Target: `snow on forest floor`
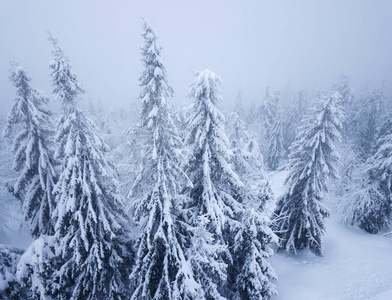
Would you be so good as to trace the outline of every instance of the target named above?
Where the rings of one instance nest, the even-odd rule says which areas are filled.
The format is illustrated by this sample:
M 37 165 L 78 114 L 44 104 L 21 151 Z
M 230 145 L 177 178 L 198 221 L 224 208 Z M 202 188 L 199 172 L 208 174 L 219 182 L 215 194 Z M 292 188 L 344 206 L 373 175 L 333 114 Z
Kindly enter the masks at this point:
M 308 251 L 299 252 L 297 256 L 278 251 L 270 260 L 278 276 L 277 286 L 279 295 L 273 299 L 282 300 L 310 299 L 315 300 L 358 300 L 362 299 L 371 300 L 392 300 L 392 239 L 379 235 L 372 235 L 358 229 L 341 224 L 335 212 L 331 209 L 331 217 L 326 220 L 327 231 L 324 237 L 324 257 L 319 257 Z M 284 171 L 271 174 L 271 186 L 276 198 L 284 192 L 284 181 L 288 172 Z
M 324 257 L 319 257 L 308 251 L 302 251 L 296 256 L 283 252 L 279 252 L 272 257 L 270 261 L 278 276 L 277 286 L 279 294 L 273 300 L 295 300 L 299 299 L 324 300 L 392 300 L 392 238 L 385 237 L 380 235 L 372 235 L 358 229 L 341 224 L 336 214 L 331 208 L 331 217 L 326 220 L 327 231 L 324 237 Z M 0 236 L 0 243 L 3 243 L 26 249 L 32 240 L 27 230 L 20 229 L 22 215 L 15 208 L 9 207 L 9 211 L 15 212 L 8 220 L 6 227 L 6 236 Z M 284 182 L 288 171 L 271 173 L 271 188 L 277 198 L 285 191 Z M 273 204 L 268 209 L 273 211 Z

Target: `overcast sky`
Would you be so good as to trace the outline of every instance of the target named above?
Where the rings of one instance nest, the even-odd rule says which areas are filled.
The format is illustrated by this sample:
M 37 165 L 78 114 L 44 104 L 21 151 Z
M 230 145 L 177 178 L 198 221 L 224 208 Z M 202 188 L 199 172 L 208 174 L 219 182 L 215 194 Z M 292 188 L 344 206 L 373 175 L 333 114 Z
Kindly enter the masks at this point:
M 356 91 L 384 84 L 390 89 L 392 78 L 392 0 L 337 0 L 331 1 L 295 0 L 253 0 L 200 0 L 196 1 L 178 0 L 140 0 L 86 1 L 74 0 L 60 1 L 48 0 L 44 1 L 0 0 L 0 117 L 8 111 L 14 94 L 14 89 L 8 80 L 9 61 L 15 58 L 26 68 L 33 80 L 32 85 L 51 94 L 51 89 L 48 65 L 51 59 L 51 48 L 45 30 L 49 30 L 69 57 L 74 71 L 89 94 L 84 97 L 95 101 L 99 97 L 109 105 L 126 105 L 136 100 L 139 89 L 137 81 L 142 68 L 140 57 L 142 16 L 147 18 L 158 34 L 163 53 L 169 81 L 175 92 L 174 103 L 181 103 L 186 100 L 189 86 L 193 79 L 192 70 L 210 69 L 220 75 L 223 81 L 223 106 L 230 106 L 241 87 L 246 102 L 261 100 L 267 84 L 273 89 L 288 90 L 328 88 L 342 73 L 348 75 Z

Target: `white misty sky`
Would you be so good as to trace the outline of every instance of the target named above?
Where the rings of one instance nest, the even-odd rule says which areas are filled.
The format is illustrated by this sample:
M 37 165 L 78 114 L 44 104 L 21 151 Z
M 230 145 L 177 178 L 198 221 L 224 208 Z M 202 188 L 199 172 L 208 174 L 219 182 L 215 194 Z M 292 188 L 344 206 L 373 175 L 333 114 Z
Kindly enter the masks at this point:
M 261 100 L 267 84 L 273 89 L 288 90 L 328 88 L 341 74 L 348 74 L 356 91 L 384 84 L 389 88 L 392 84 L 392 0 L 337 0 L 323 1 L 305 0 L 301 1 L 227 0 L 222 1 L 204 0 L 193 1 L 181 0 L 145 0 L 87 1 L 69 0 L 65 1 L 41 0 L 30 1 L 14 0 L 0 0 L 0 117 L 4 116 L 9 109 L 15 91 L 8 80 L 9 61 L 15 58 L 27 69 L 33 80 L 32 85 L 51 94 L 51 89 L 48 65 L 51 59 L 51 49 L 45 30 L 49 30 L 59 40 L 59 44 L 68 55 L 74 71 L 88 92 L 85 98 L 95 101 L 99 96 L 106 105 L 127 105 L 136 100 L 139 89 L 137 81 L 142 68 L 140 58 L 142 16 L 147 18 L 159 35 L 170 84 L 175 90 L 174 102 L 178 104 L 186 100 L 189 86 L 193 79 L 191 70 L 211 69 L 223 78 L 223 106 L 230 107 L 240 87 L 247 102 Z

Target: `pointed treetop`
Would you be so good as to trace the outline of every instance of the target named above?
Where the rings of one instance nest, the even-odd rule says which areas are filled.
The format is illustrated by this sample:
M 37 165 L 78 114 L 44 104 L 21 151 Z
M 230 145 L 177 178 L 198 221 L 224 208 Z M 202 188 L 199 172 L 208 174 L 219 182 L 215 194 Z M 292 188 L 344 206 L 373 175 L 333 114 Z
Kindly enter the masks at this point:
M 10 73 L 10 77 L 9 78 L 10 80 L 16 88 L 18 88 L 24 85 L 27 87 L 26 84 L 31 81 L 31 79 L 28 75 L 25 69 L 19 65 L 19 63 L 15 60 L 11 60 L 13 61 L 10 61 L 11 68 L 9 69 Z
M 58 100 L 62 103 L 63 111 L 66 112 L 71 110 L 76 107 L 76 100 L 80 95 L 85 93 L 85 91 L 81 84 L 77 81 L 77 76 L 72 72 L 70 62 L 68 58 L 59 46 L 57 39 L 52 36 L 48 30 L 47 32 L 49 36 L 48 39 L 52 44 L 55 49 L 51 51 L 54 58 L 54 60 L 50 62 L 49 66 L 51 70 L 53 93 L 57 95 Z
M 221 78 L 217 74 L 207 69 L 203 71 L 193 71 L 194 75 L 198 78 L 192 83 L 189 94 L 189 97 L 193 97 L 197 99 L 207 97 L 215 104 L 222 98 L 220 93 L 219 87 L 222 83 Z

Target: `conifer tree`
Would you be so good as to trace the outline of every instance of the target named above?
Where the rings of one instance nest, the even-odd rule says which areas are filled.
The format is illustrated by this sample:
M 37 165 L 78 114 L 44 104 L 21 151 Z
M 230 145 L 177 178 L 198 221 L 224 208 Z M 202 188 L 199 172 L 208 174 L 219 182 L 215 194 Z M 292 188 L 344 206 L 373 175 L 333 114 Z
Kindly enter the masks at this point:
M 23 202 L 23 209 L 25 220 L 28 224 L 31 234 L 36 237 L 42 234 L 53 234 L 53 223 L 51 215 L 54 209 L 54 200 L 52 195 L 52 191 L 54 184 L 55 173 L 53 167 L 53 155 L 50 148 L 50 138 L 52 134 L 51 125 L 51 113 L 47 106 L 48 102 L 48 98 L 30 85 L 31 80 L 23 68 L 14 63 L 12 66 L 10 80 L 17 89 L 14 102 L 8 115 L 7 123 L 3 132 L 3 136 L 11 136 L 13 129 L 19 129 L 18 134 L 14 137 L 13 148 L 15 154 L 13 166 L 14 170 L 18 172 L 19 176 L 15 183 L 10 188 L 11 192 Z
M 229 142 L 225 132 L 223 115 L 216 106 L 221 97 L 219 87 L 221 80 L 218 75 L 208 70 L 201 72 L 195 72 L 196 79 L 191 86 L 189 96 L 195 99 L 193 106 L 192 113 L 188 123 L 189 133 L 187 137 L 187 143 L 192 147 L 194 158 L 190 163 L 190 177 L 194 185 L 191 194 L 195 211 L 195 216 L 205 215 L 209 220 L 209 226 L 215 234 L 222 235 L 225 227 L 225 214 L 234 224 L 236 209 L 239 205 L 235 198 L 236 188 L 242 188 L 243 184 L 236 173 L 232 169 L 229 163 L 231 158 L 231 154 L 229 148 Z
M 235 284 L 236 288 L 235 299 L 250 299 L 254 300 L 261 299 L 268 299 L 277 294 L 276 286 L 271 282 L 278 279 L 272 267 L 267 259 L 274 253 L 269 244 L 278 244 L 278 238 L 268 226 L 270 222 L 266 216 L 259 208 L 257 209 L 249 205 L 248 209 L 243 218 L 243 228 L 241 236 L 240 250 L 236 258 L 237 265 L 240 266 L 238 274 L 235 276 L 236 280 Z
M 245 187 L 238 190 L 240 202 L 247 207 L 241 215 L 242 225 L 232 246 L 233 265 L 229 269 L 229 285 L 235 299 L 267 299 L 276 294 L 276 289 L 272 281 L 276 280 L 276 276 L 268 261 L 273 252 L 269 244 L 277 244 L 277 236 L 269 229 L 270 222 L 264 211 L 265 205 L 273 200 L 273 196 L 268 179 L 264 171 L 263 163 L 254 140 L 249 140 L 249 136 L 243 122 L 236 113 L 233 113 L 231 118 L 233 121 L 230 137 L 233 153 L 231 161 L 233 169 L 238 175 Z
M 262 149 L 261 150 L 264 155 L 267 154 L 271 131 L 273 125 L 277 114 L 279 99 L 280 101 L 280 94 L 278 90 L 272 93 L 270 92 L 269 87 L 267 87 L 264 98 L 257 108 L 257 125 L 255 130 L 259 132 L 260 136 L 259 142 Z
M 24 250 L 11 246 L 0 244 L 0 299 L 26 299 L 27 296 L 18 279 L 16 276 L 17 266 L 18 262 L 23 254 Z
M 240 190 L 245 186 L 229 164 L 232 155 L 229 149 L 229 141 L 225 134 L 224 117 L 217 107 L 217 103 L 221 98 L 219 87 L 221 80 L 215 73 L 206 70 L 202 72 L 195 72 L 196 79 L 191 86 L 189 96 L 195 99 L 188 125 L 188 131 L 187 142 L 191 147 L 193 155 L 189 168 L 190 177 L 194 185 L 190 192 L 191 202 L 188 208 L 188 213 L 187 217 L 194 226 L 198 227 L 199 218 L 206 220 L 204 225 L 212 235 L 213 240 L 204 247 L 217 247 L 221 250 L 215 257 L 211 257 L 211 265 L 220 265 L 223 257 L 230 258 L 231 254 L 226 247 L 225 243 L 230 245 L 241 228 L 240 220 L 243 208 L 239 200 Z M 225 279 L 224 273 L 220 273 L 220 278 L 208 273 L 211 271 L 206 267 L 203 271 L 207 277 L 214 278 L 217 289 L 214 293 L 218 292 L 222 296 L 227 296 L 227 292 L 222 290 Z M 205 291 L 211 289 L 211 285 L 206 286 L 207 282 L 199 282 Z M 231 264 L 229 258 L 225 262 Z
M 289 147 L 291 146 L 296 137 L 298 133 L 299 127 L 302 120 L 309 110 L 309 104 L 307 92 L 304 90 L 300 90 L 296 95 L 293 103 L 290 107 L 289 111 L 287 113 L 288 117 L 284 123 L 284 134 L 285 150 L 288 152 Z
M 237 148 L 242 149 L 249 140 L 250 138 L 248 131 L 247 126 L 238 113 L 234 112 L 233 111 L 230 115 L 229 126 L 229 132 L 228 137 L 232 148 Z
M 51 292 L 51 288 L 54 272 L 53 263 L 56 255 L 55 242 L 54 236 L 42 235 L 32 242 L 32 243 L 26 250 L 21 257 L 17 265 L 16 277 L 21 285 L 21 292 L 27 294 L 27 299 L 39 299 L 46 300 L 53 299 Z M 60 296 L 59 299 L 63 299 Z
M 161 53 L 161 48 L 157 42 L 157 36 L 150 25 L 144 20 L 143 29 L 144 46 L 142 48 L 142 59 L 144 66 L 144 70 L 139 80 L 142 90 L 139 96 L 142 102 L 139 131 L 143 132 L 145 147 L 141 170 L 129 194 L 132 199 L 132 211 L 135 221 L 139 221 L 141 232 L 137 245 L 137 256 L 134 268 L 130 276 L 132 299 L 203 299 L 203 292 L 193 277 L 193 273 L 185 256 L 183 243 L 187 228 L 180 221 L 178 209 L 182 201 L 179 193 L 183 186 L 191 185 L 190 181 L 181 168 L 181 141 L 176 130 L 167 101 L 168 97 L 172 96 L 173 91 L 167 82 L 166 70 L 163 64 Z
M 227 252 L 227 246 L 215 238 L 214 234 L 209 231 L 207 227 L 210 222 L 206 215 L 202 215 L 197 218 L 197 224 L 191 229 L 192 235 L 188 251 L 189 261 L 194 274 L 195 280 L 202 286 L 203 290 L 202 296 L 206 299 L 211 300 L 217 299 L 222 300 L 227 299 L 221 295 L 220 285 L 227 280 L 227 265 L 221 257 Z
M 280 239 L 280 248 L 295 253 L 299 250 L 308 248 L 317 255 L 322 255 L 322 235 L 325 230 L 324 218 L 329 215 L 328 209 L 321 203 L 324 193 L 327 189 L 326 180 L 330 177 L 338 178 L 336 166 L 339 156 L 335 149 L 334 142 L 340 140 L 341 121 L 344 113 L 339 105 L 340 93 L 332 92 L 320 96 L 319 102 L 314 115 L 309 117 L 302 122 L 303 126 L 297 136 L 297 140 L 290 149 L 289 161 L 290 167 L 290 172 L 286 182 L 290 185 L 290 189 L 277 201 L 277 207 L 275 211 L 274 229 Z
M 337 91 L 341 96 L 341 103 L 340 103 L 342 107 L 345 111 L 353 104 L 354 97 L 352 89 L 350 86 L 348 77 L 344 74 L 339 80 L 339 81 L 334 84 L 333 90 Z
M 384 100 L 384 92 L 382 88 L 378 89 L 374 89 L 359 101 L 356 104 L 354 108 L 355 113 L 351 121 L 350 125 L 354 132 L 354 139 L 358 149 L 358 152 L 364 163 L 370 156 L 374 154 L 374 145 L 376 141 L 377 131 L 377 127 L 379 126 L 380 114 L 381 114 Z
M 334 83 L 333 88 L 334 91 L 338 92 L 341 96 L 341 103 L 340 103 L 344 112 L 346 116 L 346 118 L 343 122 L 343 128 L 342 132 L 345 136 L 350 137 L 352 137 L 352 128 L 350 128 L 353 111 L 352 112 L 352 107 L 354 103 L 354 96 L 352 88 L 350 86 L 348 77 L 346 75 L 342 75 L 338 82 Z
M 257 122 L 258 116 L 258 106 L 253 102 L 252 102 L 249 107 L 246 114 L 246 120 L 248 124 L 252 126 L 252 128 L 256 127 L 255 124 Z
M 343 195 L 341 209 L 346 222 L 354 224 L 370 233 L 377 233 L 381 230 L 387 229 L 391 226 L 392 208 L 392 182 L 391 178 L 392 170 L 392 165 L 391 161 L 392 153 L 392 111 L 389 112 L 378 130 L 375 147 L 375 152 L 373 156 L 369 158 L 365 165 L 366 170 L 361 181 L 357 184 L 353 184 L 347 193 Z
M 54 242 L 56 254 L 51 261 L 53 265 L 52 279 L 45 282 L 47 295 L 61 299 L 124 299 L 126 292 L 124 284 L 126 269 L 129 265 L 128 245 L 125 239 L 126 223 L 123 200 L 119 193 L 112 166 L 106 159 L 104 155 L 108 147 L 96 133 L 92 124 L 76 106 L 78 99 L 85 91 L 78 82 L 76 75 L 72 72 L 69 60 L 58 44 L 57 40 L 50 35 L 49 39 L 54 48 L 53 53 L 54 59 L 50 65 L 54 93 L 63 106 L 58 125 L 56 140 L 58 147 L 56 153 L 57 159 L 61 159 L 61 173 L 54 189 L 57 206 L 54 212 L 55 224 Z
M 243 103 L 242 90 L 240 90 L 237 95 L 234 105 L 234 112 L 238 114 L 238 115 L 242 120 L 245 116 L 245 111 L 243 107 Z
M 271 170 L 276 170 L 279 165 L 279 163 L 284 154 L 284 146 L 282 128 L 282 119 L 281 114 L 279 111 L 276 116 L 273 124 L 270 130 L 269 139 L 269 145 L 267 154 L 267 158 L 268 164 Z
M 274 124 L 277 115 L 279 110 L 280 100 L 280 92 L 275 90 L 271 96 L 267 98 L 266 113 L 266 123 L 265 125 L 267 129 L 267 138 L 269 138 L 271 134 L 271 130 Z

